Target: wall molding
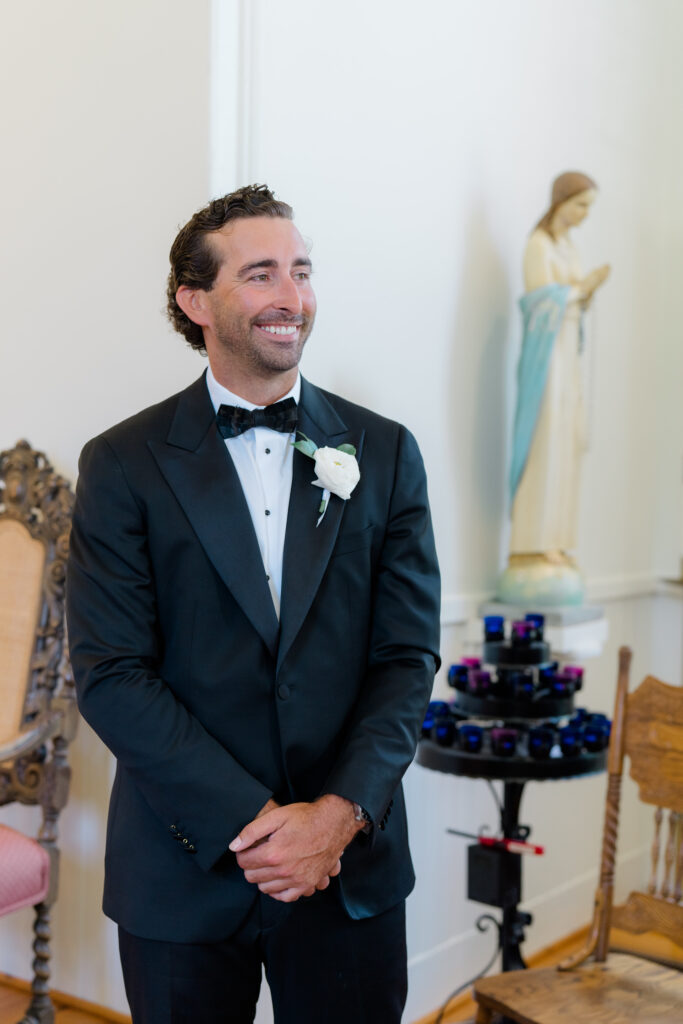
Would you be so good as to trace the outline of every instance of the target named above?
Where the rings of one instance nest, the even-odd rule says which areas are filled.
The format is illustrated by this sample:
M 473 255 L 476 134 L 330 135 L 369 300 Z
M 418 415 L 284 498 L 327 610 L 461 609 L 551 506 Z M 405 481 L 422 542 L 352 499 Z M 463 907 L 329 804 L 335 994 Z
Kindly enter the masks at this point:
M 261 13 L 260 0 L 211 0 L 211 62 L 209 108 L 210 189 L 213 195 L 220 195 L 254 181 L 258 162 L 258 114 L 260 106 L 259 43 Z
M 669 592 L 667 584 L 654 574 L 640 573 L 588 578 L 586 585 L 587 599 L 592 603 L 605 603 Z M 447 593 L 442 595 L 442 604 L 441 621 L 442 626 L 452 626 L 461 625 L 476 617 L 478 608 L 483 602 L 492 600 L 491 590 L 473 592 Z
M 598 884 L 599 867 L 597 863 L 593 868 L 589 869 L 538 895 L 529 899 L 524 899 L 522 905 L 524 909 L 537 910 L 546 903 L 573 890 L 579 890 L 589 884 L 594 890 Z M 440 943 L 412 956 L 408 962 L 409 970 L 447 952 L 464 943 L 470 943 L 482 934 L 474 926 L 462 932 L 450 936 Z M 644 855 L 645 848 L 639 848 L 617 858 L 617 865 L 621 866 Z M 495 908 L 489 908 L 494 915 L 496 912 Z M 590 904 L 585 908 L 590 912 Z

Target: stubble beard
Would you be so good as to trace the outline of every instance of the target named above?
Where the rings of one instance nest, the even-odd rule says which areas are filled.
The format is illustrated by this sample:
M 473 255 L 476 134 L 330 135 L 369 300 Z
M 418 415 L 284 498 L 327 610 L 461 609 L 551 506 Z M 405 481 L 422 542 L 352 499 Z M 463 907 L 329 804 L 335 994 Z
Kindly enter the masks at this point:
M 282 326 L 294 323 L 300 325 L 299 336 L 296 343 L 289 344 L 274 340 L 278 337 L 274 335 L 271 343 L 266 336 L 258 337 L 259 329 L 256 322 L 239 317 L 224 314 L 216 317 L 213 330 L 218 343 L 228 359 L 237 360 L 246 368 L 259 377 L 270 377 L 294 369 L 299 364 L 305 343 L 310 335 L 314 324 L 314 316 L 302 315 L 288 318 L 280 317 L 269 319 L 268 323 Z

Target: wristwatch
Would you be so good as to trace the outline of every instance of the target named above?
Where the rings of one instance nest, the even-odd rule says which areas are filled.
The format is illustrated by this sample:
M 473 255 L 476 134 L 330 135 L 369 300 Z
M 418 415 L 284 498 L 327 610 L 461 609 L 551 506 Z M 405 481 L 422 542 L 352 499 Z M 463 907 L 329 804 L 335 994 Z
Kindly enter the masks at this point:
M 364 824 L 363 832 L 369 832 L 372 825 L 372 819 L 368 812 L 358 803 L 353 803 L 353 807 L 355 819 L 358 822 L 363 822 Z

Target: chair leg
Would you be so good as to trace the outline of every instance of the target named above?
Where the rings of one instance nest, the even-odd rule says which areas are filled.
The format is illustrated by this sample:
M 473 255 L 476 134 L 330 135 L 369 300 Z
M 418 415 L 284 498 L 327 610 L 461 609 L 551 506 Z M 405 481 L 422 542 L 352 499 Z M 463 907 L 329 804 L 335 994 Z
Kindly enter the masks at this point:
M 50 947 L 51 932 L 50 927 L 50 904 L 42 903 L 35 907 L 36 915 L 34 926 L 35 937 L 33 945 L 35 956 L 33 963 L 34 977 L 32 983 L 32 998 L 25 1014 L 18 1024 L 54 1024 L 55 1014 L 54 1006 L 49 994 L 49 984 L 50 972 L 49 963 L 51 954 Z

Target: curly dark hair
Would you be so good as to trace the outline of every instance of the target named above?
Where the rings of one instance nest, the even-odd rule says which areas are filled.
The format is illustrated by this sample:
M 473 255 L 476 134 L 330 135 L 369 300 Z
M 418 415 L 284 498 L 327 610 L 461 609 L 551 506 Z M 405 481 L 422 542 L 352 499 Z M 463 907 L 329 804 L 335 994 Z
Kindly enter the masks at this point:
M 267 186 L 262 184 L 253 184 L 239 189 L 234 192 L 213 200 L 195 214 L 185 226 L 181 228 L 172 245 L 169 257 L 171 266 L 167 286 L 167 315 L 174 328 L 183 335 L 191 347 L 201 352 L 205 352 L 202 328 L 187 317 L 176 301 L 176 292 L 181 285 L 211 291 L 220 267 L 220 261 L 206 236 L 218 230 L 231 220 L 249 217 L 265 216 L 292 219 L 294 214 L 290 205 L 276 199 Z

